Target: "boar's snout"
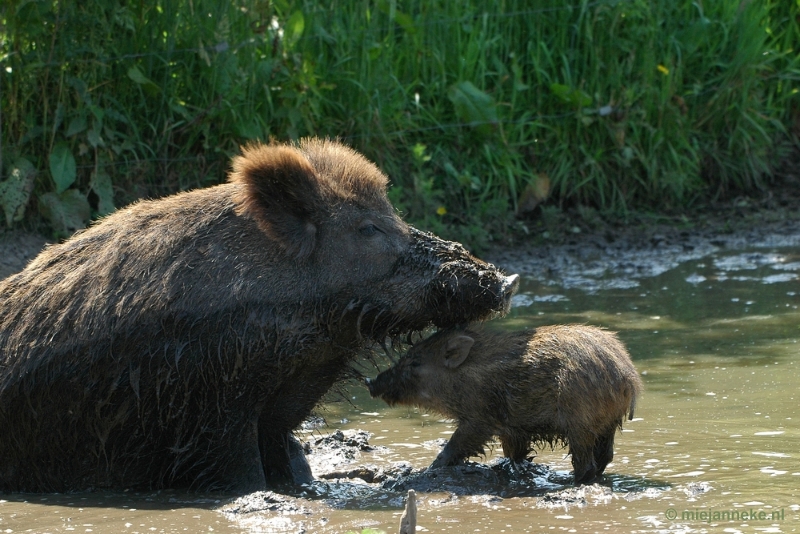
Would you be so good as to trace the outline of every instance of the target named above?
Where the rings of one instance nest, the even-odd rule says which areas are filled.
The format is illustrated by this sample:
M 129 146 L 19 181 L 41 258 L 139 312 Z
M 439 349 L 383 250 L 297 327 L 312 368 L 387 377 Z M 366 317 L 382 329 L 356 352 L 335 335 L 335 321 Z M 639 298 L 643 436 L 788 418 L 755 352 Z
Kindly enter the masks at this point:
M 386 381 L 384 380 L 380 380 L 380 374 L 378 378 L 368 378 L 370 377 L 365 378 L 365 383 L 367 387 L 372 398 L 376 398 L 384 393 Z
M 441 270 L 443 281 L 439 288 L 439 296 L 445 304 L 438 308 L 438 314 L 432 321 L 437 327 L 447 328 L 457 324 L 490 318 L 499 315 L 505 315 L 510 310 L 512 297 L 519 288 L 520 278 L 518 274 L 505 275 L 490 264 L 484 264 L 485 268 L 481 269 L 471 276 L 460 273 L 464 264 L 451 266 L 445 264 Z
M 371 378 L 367 377 L 366 376 L 365 380 L 365 384 L 369 391 L 370 395 L 374 398 L 376 395 L 376 389 L 375 380 Z
M 518 289 L 520 282 L 519 274 L 508 275 L 495 266 L 471 255 L 461 244 L 440 239 L 434 235 L 409 227 L 409 246 L 396 262 L 391 277 L 391 283 L 375 294 L 376 298 L 381 299 L 391 310 L 392 323 L 389 329 L 390 335 L 403 334 L 409 331 L 420 330 L 432 324 L 440 328 L 449 328 L 460 324 L 486 320 L 509 311 L 512 297 Z
M 375 378 L 365 378 L 365 383 L 372 398 L 385 398 L 391 388 L 393 381 L 389 374 L 392 374 L 391 369 L 381 373 Z

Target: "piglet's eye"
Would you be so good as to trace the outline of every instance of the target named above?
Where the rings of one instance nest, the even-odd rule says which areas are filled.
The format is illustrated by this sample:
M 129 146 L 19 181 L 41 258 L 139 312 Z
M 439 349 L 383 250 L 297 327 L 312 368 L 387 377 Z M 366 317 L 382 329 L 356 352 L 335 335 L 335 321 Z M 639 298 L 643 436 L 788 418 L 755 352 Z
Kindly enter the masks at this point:
M 359 233 L 366 237 L 372 236 L 381 231 L 379 228 L 373 224 L 369 223 L 359 228 Z

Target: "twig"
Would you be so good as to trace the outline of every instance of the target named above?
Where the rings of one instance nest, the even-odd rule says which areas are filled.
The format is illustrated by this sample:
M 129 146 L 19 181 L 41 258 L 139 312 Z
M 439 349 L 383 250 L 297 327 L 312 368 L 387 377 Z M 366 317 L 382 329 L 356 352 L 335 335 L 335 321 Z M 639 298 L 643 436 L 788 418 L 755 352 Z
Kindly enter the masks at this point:
M 415 490 L 411 489 L 408 492 L 405 510 L 400 521 L 399 534 L 415 534 L 416 530 L 417 516 L 417 510 L 415 494 Z

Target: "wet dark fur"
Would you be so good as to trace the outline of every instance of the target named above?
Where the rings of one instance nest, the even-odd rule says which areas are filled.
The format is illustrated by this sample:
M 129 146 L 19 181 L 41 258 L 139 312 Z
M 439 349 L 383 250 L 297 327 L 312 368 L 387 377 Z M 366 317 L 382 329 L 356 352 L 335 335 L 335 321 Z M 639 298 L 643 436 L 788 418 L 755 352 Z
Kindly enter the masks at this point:
M 249 146 L 234 160 L 230 183 L 136 204 L 117 212 L 61 244 L 48 247 L 22 272 L 0 282 L 0 491 L 61 491 L 103 487 L 183 487 L 245 491 L 261 489 L 274 482 L 308 480 L 310 473 L 292 433 L 329 388 L 346 372 L 353 357 L 367 344 L 421 329 L 434 322 L 443 326 L 504 311 L 518 280 L 471 256 L 460 246 L 410 228 L 397 215 L 385 196 L 387 179 L 375 166 L 347 147 L 329 141 L 307 140 L 297 145 Z
M 542 327 L 534 330 L 503 333 L 478 330 L 449 329 L 434 335 L 413 347 L 397 364 L 368 383 L 371 394 L 391 404 L 417 405 L 456 419 L 459 427 L 432 466 L 456 465 L 470 456 L 483 454 L 485 445 L 492 436 L 499 435 L 505 456 L 515 460 L 524 460 L 531 451 L 531 444 L 566 444 L 571 452 L 576 484 L 589 482 L 601 474 L 612 459 L 615 433 L 627 414 L 632 419 L 636 400 L 642 389 L 642 383 L 624 346 L 612 332 L 588 326 L 571 325 Z

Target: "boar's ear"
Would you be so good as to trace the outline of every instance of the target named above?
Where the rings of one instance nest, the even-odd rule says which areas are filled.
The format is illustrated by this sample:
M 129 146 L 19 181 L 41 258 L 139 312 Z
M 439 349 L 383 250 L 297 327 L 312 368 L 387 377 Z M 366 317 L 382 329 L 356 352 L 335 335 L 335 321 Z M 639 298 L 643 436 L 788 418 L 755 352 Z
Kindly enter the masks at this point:
M 238 205 L 237 213 L 251 216 L 263 232 L 279 243 L 287 253 L 297 259 L 307 258 L 315 247 L 317 224 L 322 206 L 319 180 L 309 161 L 298 151 L 288 146 L 251 145 L 244 148 L 242 155 L 234 158 L 230 181 L 244 186 L 235 199 Z
M 461 365 L 467 357 L 474 343 L 474 339 L 472 337 L 465 335 L 459 335 L 452 338 L 447 341 L 444 364 L 446 368 L 454 369 Z

